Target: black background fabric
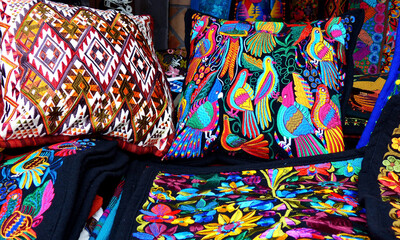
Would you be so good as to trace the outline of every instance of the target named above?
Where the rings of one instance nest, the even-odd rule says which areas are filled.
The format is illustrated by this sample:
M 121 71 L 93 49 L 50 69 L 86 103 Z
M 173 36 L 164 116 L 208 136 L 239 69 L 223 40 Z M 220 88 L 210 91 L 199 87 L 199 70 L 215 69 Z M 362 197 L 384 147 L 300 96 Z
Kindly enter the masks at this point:
M 389 217 L 389 212 L 392 207 L 388 202 L 383 202 L 381 196 L 378 180 L 379 170 L 382 165 L 383 157 L 388 150 L 388 146 L 391 142 L 392 131 L 400 125 L 400 95 L 396 95 L 389 100 L 384 108 L 375 128 L 371 136 L 370 141 L 367 147 L 366 156 L 363 162 L 359 182 L 359 195 L 360 201 L 364 202 L 367 210 L 367 220 L 372 239 L 396 239 L 393 231 L 391 228 L 394 220 Z

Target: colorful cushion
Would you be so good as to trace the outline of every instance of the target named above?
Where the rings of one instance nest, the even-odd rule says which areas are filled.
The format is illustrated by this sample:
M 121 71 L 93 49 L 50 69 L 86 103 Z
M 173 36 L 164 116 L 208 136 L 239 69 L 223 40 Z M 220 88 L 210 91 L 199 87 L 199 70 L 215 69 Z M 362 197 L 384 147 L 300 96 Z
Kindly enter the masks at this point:
M 67 139 L 80 135 L 99 135 L 117 140 L 124 149 L 137 153 L 152 153 L 160 157 L 167 150 L 174 130 L 171 117 L 173 109 L 170 92 L 154 50 L 150 26 L 150 18 L 120 14 L 113 10 L 103 11 L 82 7 L 75 7 L 48 1 L 16 1 L 1 2 L 1 69 L 2 75 L 0 120 L 0 147 L 12 147 L 36 145 Z
M 400 167 L 400 95 L 396 95 L 391 97 L 382 111 L 370 139 L 369 140 L 365 157 L 362 167 L 363 171 L 360 174 L 359 188 L 360 194 L 360 201 L 365 202 L 367 219 L 372 239 L 398 239 L 400 236 L 400 204 L 400 191 L 399 187 Z
M 382 88 L 374 106 L 373 110 L 371 114 L 368 122 L 361 136 L 360 140 L 357 145 L 358 148 L 362 147 L 368 144 L 371 134 L 375 127 L 376 121 L 379 119 L 381 112 L 386 104 L 386 103 L 391 96 L 400 93 L 400 80 L 399 82 L 400 76 L 400 49 L 399 47 L 395 49 L 394 54 L 393 62 L 390 69 L 387 80 Z M 400 45 L 400 38 L 397 38 L 396 43 L 398 45 Z M 400 34 L 400 28 L 397 29 L 397 34 Z
M 364 156 L 362 151 L 353 150 L 336 154 L 253 164 L 231 166 L 198 168 L 177 166 L 151 166 L 146 168 L 139 179 L 134 179 L 129 172 L 125 186 L 138 185 L 137 190 L 129 195 L 124 190 L 116 218 L 120 221 L 114 225 L 111 235 L 116 239 L 189 239 L 193 240 L 218 239 L 224 240 L 265 239 L 369 239 L 364 207 L 358 200 L 358 178 Z
M 190 158 L 201 157 L 217 148 L 229 154 L 242 154 L 253 157 L 276 159 L 299 156 L 306 156 L 343 151 L 344 147 L 341 126 L 341 104 L 346 98 L 352 82 L 352 53 L 357 35 L 362 23 L 362 10 L 331 19 L 302 25 L 289 25 L 279 22 L 245 22 L 221 20 L 197 13 L 193 14 L 190 44 L 191 53 L 184 89 L 178 110 L 178 120 L 176 137 L 165 158 Z

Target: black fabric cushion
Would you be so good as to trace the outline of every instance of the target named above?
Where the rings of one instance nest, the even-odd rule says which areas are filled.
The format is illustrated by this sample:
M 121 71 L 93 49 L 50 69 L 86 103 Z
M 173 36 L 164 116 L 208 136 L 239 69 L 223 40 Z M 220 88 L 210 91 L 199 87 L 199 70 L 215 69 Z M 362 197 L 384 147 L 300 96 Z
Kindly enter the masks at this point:
M 360 191 L 360 200 L 366 203 L 368 225 L 373 239 L 395 239 L 400 237 L 400 158 L 400 96 L 395 94 L 387 103 L 383 110 L 369 141 L 365 157 L 360 175 L 360 181 L 359 185 Z
M 311 22 L 306 24 L 287 24 L 280 22 L 247 22 L 223 20 L 199 13 L 188 12 L 185 19 L 190 21 L 191 34 L 187 34 L 189 42 L 189 65 L 177 114 L 178 119 L 176 136 L 165 158 L 170 159 L 202 159 L 207 156 L 217 153 L 224 155 L 227 161 L 247 157 L 249 161 L 271 159 L 283 159 L 291 157 L 302 157 L 344 151 L 342 127 L 342 107 L 349 94 L 353 77 L 352 71 L 353 65 L 352 55 L 356 39 L 362 24 L 363 10 L 347 12 L 339 17 Z
M 128 159 L 126 155 L 117 153 L 117 143 L 112 141 L 105 141 L 90 139 L 84 139 L 60 143 L 41 148 L 37 150 L 3 162 L 1 166 L 1 178 L 0 183 L 2 187 L 0 220 L 1 226 L 1 235 L 7 237 L 6 239 L 77 239 L 84 225 L 90 211 L 91 205 L 100 184 L 115 176 L 121 177 L 125 172 Z

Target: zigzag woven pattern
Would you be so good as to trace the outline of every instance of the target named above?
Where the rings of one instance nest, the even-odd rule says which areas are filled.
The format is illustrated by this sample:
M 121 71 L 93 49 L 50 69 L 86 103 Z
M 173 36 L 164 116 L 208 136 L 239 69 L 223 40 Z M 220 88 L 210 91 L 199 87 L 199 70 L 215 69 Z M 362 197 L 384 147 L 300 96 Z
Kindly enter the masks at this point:
M 104 11 L 83 7 L 75 7 L 49 1 L 25 0 L 1 1 L 0 7 L 1 59 L 2 103 L 0 129 L 1 147 L 13 147 L 19 145 L 18 140 L 35 139 L 30 145 L 54 141 L 57 137 L 99 134 L 111 138 L 117 139 L 123 147 L 134 152 L 145 153 L 151 152 L 160 155 L 168 148 L 170 136 L 173 132 L 172 115 L 173 108 L 169 89 L 152 45 L 150 17 L 125 15 L 112 10 Z

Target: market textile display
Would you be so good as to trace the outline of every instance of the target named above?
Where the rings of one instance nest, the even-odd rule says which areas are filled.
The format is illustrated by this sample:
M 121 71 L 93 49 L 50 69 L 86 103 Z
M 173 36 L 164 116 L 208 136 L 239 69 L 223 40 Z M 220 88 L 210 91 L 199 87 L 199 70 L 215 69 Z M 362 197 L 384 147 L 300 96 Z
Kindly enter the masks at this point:
M 150 25 L 150 18 L 121 14 L 113 10 L 104 11 L 83 7 L 76 7 L 49 1 L 17 1 L 2 2 L 1 17 L 1 67 L 2 73 L 0 121 L 0 147 L 18 147 L 43 144 L 67 139 L 81 135 L 100 135 L 117 140 L 122 148 L 138 153 L 152 153 L 160 157 L 168 149 L 174 130 L 172 119 L 173 109 L 170 91 L 153 47 Z
M 352 75 L 352 52 L 362 21 L 363 11 L 355 11 L 342 16 L 301 25 L 287 25 L 281 22 L 246 22 L 222 20 L 198 13 L 188 12 L 193 29 L 190 35 L 190 53 L 188 69 L 182 96 L 177 111 L 178 119 L 176 136 L 165 158 L 169 159 L 184 158 L 197 158 L 205 156 L 219 146 L 232 158 L 236 154 L 249 154 L 250 158 L 279 159 L 300 156 L 306 156 L 343 151 L 344 147 L 341 125 L 341 107 L 351 87 Z

